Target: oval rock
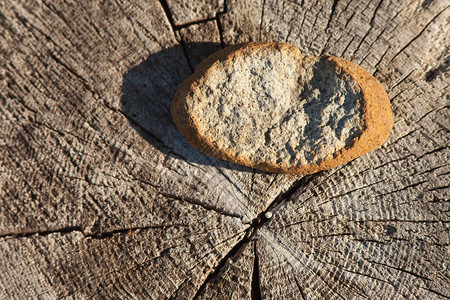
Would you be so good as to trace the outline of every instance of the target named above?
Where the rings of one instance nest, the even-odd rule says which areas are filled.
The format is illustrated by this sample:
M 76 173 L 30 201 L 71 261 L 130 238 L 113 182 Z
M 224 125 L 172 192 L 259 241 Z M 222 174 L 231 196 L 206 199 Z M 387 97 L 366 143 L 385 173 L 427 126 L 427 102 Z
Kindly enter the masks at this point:
M 191 145 L 208 155 L 268 172 L 308 174 L 335 167 L 354 159 L 382 145 L 388 136 L 394 124 L 388 96 L 380 83 L 368 72 L 356 64 L 341 58 L 330 56 L 316 57 L 308 56 L 303 58 L 298 48 L 290 44 L 278 43 L 247 43 L 228 47 L 210 56 L 198 66 L 194 74 L 185 80 L 172 101 L 171 112 L 175 124 Z

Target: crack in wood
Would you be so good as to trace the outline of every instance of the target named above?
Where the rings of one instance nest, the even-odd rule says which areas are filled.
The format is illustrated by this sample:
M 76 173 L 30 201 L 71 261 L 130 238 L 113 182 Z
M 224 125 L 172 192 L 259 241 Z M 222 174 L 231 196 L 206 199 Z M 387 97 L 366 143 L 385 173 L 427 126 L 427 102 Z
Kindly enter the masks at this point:
M 181 24 L 182 25 L 174 25 L 175 30 L 178 30 L 189 27 L 193 25 L 197 25 L 205 23 L 212 21 L 214 21 L 218 18 L 215 16 L 213 17 L 207 18 L 199 20 L 197 20 Z
M 58 227 L 42 229 L 29 229 L 5 231 L 0 233 L 0 238 L 17 237 L 30 237 L 34 235 L 45 236 L 54 233 L 70 233 L 75 232 L 77 231 L 82 233 L 86 236 L 82 227 L 80 226 L 67 226 L 65 227 Z
M 250 196 L 245 193 L 242 190 L 236 183 L 232 181 L 230 177 L 225 174 L 221 168 L 217 167 L 216 168 L 221 175 L 229 182 L 234 186 L 239 193 L 247 199 L 250 200 Z
M 136 127 L 143 133 L 154 140 L 153 142 L 157 142 L 158 146 L 163 148 L 163 150 L 172 155 L 175 157 L 182 159 L 187 162 L 187 159 L 174 152 L 173 152 L 172 148 L 166 145 L 159 137 L 148 130 L 135 120 L 131 117 L 121 110 L 115 109 L 111 107 L 105 103 L 105 106 L 115 112 L 117 112 L 123 115 L 131 124 L 132 125 Z
M 194 69 L 188 55 L 187 48 L 183 40 L 177 35 L 178 29 L 174 22 L 170 9 L 166 0 L 159 0 L 159 2 L 163 9 L 168 20 L 172 30 L 176 38 L 182 47 L 183 53 L 187 62 L 192 74 L 194 71 Z
M 238 256 L 242 253 L 250 241 L 253 232 L 254 232 L 252 227 L 249 227 L 246 231 L 246 233 L 242 239 L 237 243 L 235 245 L 218 263 L 212 270 L 208 275 L 201 285 L 200 285 L 192 299 L 194 300 L 199 298 L 206 289 L 208 283 L 218 276 L 221 270 L 225 267 L 228 260 Z
M 340 0 L 333 0 L 333 3 L 331 7 L 331 11 L 328 19 L 327 22 L 325 29 L 326 30 L 330 28 L 330 26 L 332 19 L 336 12 L 336 8 L 339 1 Z
M 404 190 L 418 186 L 425 183 L 428 183 L 428 180 L 423 180 L 416 183 L 408 185 L 403 186 L 402 188 L 391 191 L 386 193 L 378 194 L 374 195 L 373 198 L 378 197 L 386 196 L 389 195 L 400 192 Z
M 160 251 L 157 255 L 150 257 L 146 259 L 142 262 L 136 262 L 136 264 L 131 267 L 124 269 L 114 269 L 100 275 L 88 278 L 87 282 L 87 286 L 89 286 L 89 283 L 112 274 L 116 273 L 120 276 L 114 278 L 113 282 L 112 282 L 107 285 L 103 287 L 99 287 L 96 292 L 91 295 L 85 299 L 102 298 L 100 297 L 95 297 L 98 295 L 108 287 L 114 285 L 120 277 L 125 277 L 128 272 L 135 270 L 144 268 L 144 266 L 149 264 L 153 260 L 166 256 L 170 250 L 175 248 L 178 246 L 171 246 Z M 78 288 L 63 295 L 60 295 L 60 297 L 63 296 L 63 298 L 71 298 L 78 292 L 83 289 L 83 286 L 78 287 Z M 80 278 L 76 275 L 77 280 Z M 150 297 L 152 295 L 147 295 Z
M 215 17 L 217 24 L 221 46 L 221 48 L 225 48 L 226 47 L 224 37 L 224 29 L 220 20 L 221 16 L 222 16 L 227 13 L 228 13 L 228 7 L 227 2 L 228 1 L 224 0 L 223 7 L 223 11 L 219 11 L 216 15 Z
M 433 174 L 434 172 L 435 171 L 445 167 L 448 167 L 446 166 L 436 166 L 438 167 L 434 167 L 427 170 L 425 170 L 416 174 L 416 176 L 422 175 L 425 174 L 430 173 L 438 177 L 445 175 L 449 174 L 448 173 L 447 171 L 447 173 L 439 174 Z
M 408 77 L 414 73 L 415 70 L 416 72 L 416 69 L 414 69 L 411 71 L 403 78 L 393 86 L 391 87 L 391 91 L 392 90 L 398 86 L 405 81 Z
M 374 11 L 373 15 L 369 23 L 371 26 L 372 27 L 373 27 L 375 23 L 374 20 L 375 22 L 375 18 L 377 14 L 377 13 L 380 8 L 383 1 L 384 0 L 380 0 Z
M 302 299 L 305 300 L 307 299 L 305 294 L 303 290 L 303 289 L 298 281 L 297 277 L 295 276 L 293 276 L 294 280 L 299 291 L 301 296 L 302 296 Z
M 285 192 L 281 192 L 268 207 L 265 211 L 260 214 L 260 217 L 269 212 L 274 213 L 283 205 L 297 192 L 302 189 L 305 189 L 308 184 L 314 179 L 320 178 L 323 174 L 323 171 L 317 173 L 303 176 L 301 179 L 297 180 L 293 183 L 291 185 Z
M 251 299 L 254 300 L 261 300 L 262 298 L 261 286 L 260 277 L 259 263 L 259 259 L 257 251 L 256 242 L 254 244 L 254 261 L 252 274 L 251 289 Z
M 153 139 L 152 143 L 156 143 L 159 147 L 163 148 L 163 150 L 174 157 L 182 160 L 186 163 L 193 167 L 198 168 L 204 171 L 201 167 L 192 163 L 188 161 L 188 159 L 179 154 L 175 152 L 174 153 L 172 148 L 168 146 L 157 136 L 151 132 L 149 131 L 141 125 L 131 117 L 121 110 L 120 109 L 116 109 L 110 106 L 106 103 L 104 103 L 104 106 L 114 112 L 122 114 L 131 124 L 132 125 L 138 128 L 141 132 L 141 134 L 146 135 L 146 138 L 150 138 Z
M 436 148 L 430 151 L 424 153 L 419 156 L 412 154 L 415 158 L 417 161 L 425 157 L 425 156 L 434 154 L 439 153 L 444 150 L 448 150 L 448 146 L 442 146 L 437 148 Z
M 203 203 L 192 198 L 186 197 L 181 197 L 167 193 L 158 191 L 159 194 L 166 197 L 177 200 L 200 206 L 207 210 L 212 210 L 220 214 L 231 217 L 236 218 L 242 219 L 242 216 L 237 214 L 230 213 L 226 211 L 205 203 Z
M 350 41 L 346 46 L 340 56 L 343 57 L 345 56 L 345 52 L 347 51 L 349 47 L 353 42 L 354 41 L 356 36 L 353 36 Z
M 243 216 L 236 214 L 231 213 L 219 208 L 214 206 L 210 204 L 204 203 L 200 201 L 193 198 L 188 197 L 184 197 L 161 191 L 160 192 L 161 187 L 154 184 L 148 181 L 138 178 L 130 178 L 130 179 L 138 181 L 148 185 L 152 187 L 155 191 L 157 193 L 162 196 L 176 200 L 189 203 L 193 205 L 197 205 L 202 207 L 207 210 L 211 210 L 216 212 L 222 215 L 228 216 L 230 217 L 242 219 L 244 217 Z
M 380 41 L 380 37 L 383 35 L 386 30 L 386 27 L 383 27 L 379 34 L 376 37 L 370 44 L 368 47 L 368 49 L 371 49 L 375 43 L 376 42 Z M 370 51 L 367 51 L 366 55 L 364 57 L 361 61 L 360 65 L 362 65 L 369 56 L 374 54 Z
M 358 45 L 354 51 L 353 50 L 354 56 L 359 50 L 363 43 L 375 27 L 374 26 L 374 22 L 377 12 L 379 9 L 381 5 L 383 0 L 380 0 L 376 8 L 375 9 L 371 19 L 369 23 L 370 24 L 370 28 L 360 41 Z M 371 47 L 370 45 L 369 49 Z M 369 50 L 368 52 L 370 52 Z M 383 30 L 384 32 L 384 29 Z
M 214 252 L 215 249 L 217 249 L 217 246 L 221 245 L 232 239 L 233 239 L 239 235 L 246 232 L 246 230 L 245 230 L 237 232 L 237 233 L 214 245 L 213 249 L 205 254 L 198 258 L 198 262 L 184 273 L 189 274 L 194 270 L 200 265 L 202 264 L 204 258 L 205 258 Z M 186 276 L 186 277 L 181 284 L 179 284 L 175 291 L 167 298 L 170 299 L 179 299 L 178 296 L 179 291 L 182 289 L 184 284 L 190 280 L 190 276 Z
M 426 191 L 428 192 L 432 191 L 441 190 L 450 189 L 450 185 L 445 185 L 443 186 L 439 186 L 427 189 Z
M 356 220 L 352 220 L 352 222 L 357 223 L 363 224 L 366 223 L 382 223 L 380 224 L 387 223 L 418 223 L 427 224 L 450 223 L 450 219 L 449 221 L 435 220 L 418 220 L 394 219 L 368 219 L 360 221 Z
M 266 3 L 266 0 L 263 0 L 262 7 L 260 22 L 259 31 L 259 41 L 262 41 L 262 29 L 264 16 L 264 12 Z
M 307 265 L 300 259 L 298 254 L 293 247 L 290 247 L 286 242 L 281 239 L 281 235 L 276 237 L 272 234 L 270 236 L 266 233 L 263 233 L 263 236 L 270 242 L 269 244 L 274 251 L 272 252 L 282 255 L 287 259 L 287 262 L 293 269 L 295 264 L 292 262 L 292 258 L 308 270 L 315 274 L 327 287 L 343 300 L 346 299 L 341 293 L 330 285 L 328 281 L 322 276 L 320 271 Z M 325 265 L 327 264 L 322 264 Z
M 372 74 L 375 78 L 375 76 L 377 73 L 381 73 L 380 69 L 378 67 L 381 63 L 388 52 L 391 48 L 391 46 L 389 45 L 381 56 L 378 60 L 374 67 L 375 69 L 375 70 Z
M 274 175 L 270 183 L 267 187 L 266 190 L 266 192 L 269 191 L 269 190 L 273 184 L 277 179 L 277 178 L 279 175 L 278 173 Z
M 209 22 L 209 21 L 213 21 L 217 20 L 219 16 L 227 13 L 228 11 L 226 1 L 224 3 L 224 9 L 221 11 L 217 11 L 215 16 L 198 20 L 196 20 L 184 23 L 177 25 L 175 25 L 170 9 L 166 0 L 159 0 L 163 6 L 167 5 L 167 11 L 165 10 L 166 14 L 170 14 L 171 18 L 168 20 L 174 25 L 172 26 L 174 30 L 178 31 L 178 30 L 189 27 L 193 25 L 196 25 Z
M 390 63 L 401 54 L 405 52 L 403 51 L 410 46 L 414 41 L 418 39 L 433 22 L 444 12 L 449 8 L 450 8 L 450 6 L 448 6 L 445 8 L 437 14 L 425 25 L 421 31 L 404 46 L 390 59 Z
M 145 50 L 146 47 L 146 44 L 137 31 L 133 21 L 130 16 L 129 16 L 121 5 L 119 1 L 120 0 L 115 0 L 117 6 L 125 17 L 130 25 L 132 29 L 134 34 L 138 40 L 139 40 L 142 45 L 142 46 Z
M 317 0 L 314 4 L 310 3 L 304 13 L 303 16 L 301 23 L 299 27 L 300 27 L 300 30 L 303 30 L 303 25 L 306 23 L 304 23 L 306 19 L 306 15 L 312 10 L 313 5 L 317 3 Z
M 218 14 L 215 19 L 216 19 L 217 27 L 219 32 L 219 36 L 222 50 L 224 47 L 225 49 L 225 44 L 224 40 L 223 29 L 222 25 L 220 21 L 220 17 Z
M 136 226 L 118 229 L 102 232 L 88 232 L 85 227 L 79 226 L 58 226 L 41 229 L 25 229 L 16 231 L 12 230 L 7 232 L 0 232 L 0 238 L 5 238 L 12 237 L 16 238 L 25 237 L 31 237 L 35 235 L 42 236 L 46 236 L 55 233 L 68 234 L 76 232 L 82 233 L 84 237 L 88 238 L 87 237 L 95 239 L 103 239 L 111 237 L 115 235 L 121 234 L 125 234 L 133 232 L 138 230 L 161 229 L 165 229 L 171 227 L 188 227 L 184 224 L 167 224 L 163 225 Z
M 377 265 L 383 266 L 389 269 L 393 269 L 410 275 L 414 277 L 422 279 L 424 281 L 431 281 L 431 279 L 427 278 L 427 277 L 413 272 L 409 270 L 404 269 L 404 268 L 392 266 L 384 263 L 366 259 L 366 261 Z
M 359 14 L 362 15 L 364 15 L 365 12 L 369 7 L 372 1 L 368 1 L 366 5 L 363 9 Z
M 252 220 L 251 225 L 246 231 L 246 235 L 223 257 L 215 268 L 211 271 L 194 296 L 193 299 L 197 299 L 203 292 L 206 288 L 207 284 L 216 277 L 226 264 L 229 259 L 239 256 L 253 238 L 257 231 L 269 218 L 264 217 L 267 213 L 275 211 L 281 207 L 292 195 L 302 188 L 304 188 L 315 178 L 319 177 L 323 173 L 321 172 L 310 175 L 307 175 L 294 182 L 288 190 L 279 194 L 266 210 L 260 213 L 257 217 Z M 253 298 L 257 300 L 261 298 Z
M 347 20 L 344 27 L 347 28 L 349 24 L 352 20 L 356 13 L 356 12 L 355 10 L 352 14 Z M 355 37 L 354 35 L 353 37 Z
M 358 186 L 354 189 L 350 190 L 340 194 L 332 196 L 327 198 L 327 202 L 331 202 L 332 200 L 346 196 L 350 194 L 361 190 L 366 188 L 386 181 L 386 178 L 383 178 L 379 180 L 365 185 Z
M 352 236 L 356 235 L 358 233 L 354 232 L 343 232 L 339 233 L 333 233 L 321 235 L 315 235 L 317 236 L 311 235 L 310 238 L 315 239 L 320 239 L 334 237 Z

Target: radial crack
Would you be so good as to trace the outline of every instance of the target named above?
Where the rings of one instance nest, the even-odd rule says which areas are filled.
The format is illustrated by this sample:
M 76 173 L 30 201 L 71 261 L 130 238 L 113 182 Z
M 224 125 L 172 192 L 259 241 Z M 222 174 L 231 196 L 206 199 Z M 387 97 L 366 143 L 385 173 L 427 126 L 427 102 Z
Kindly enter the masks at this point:
M 261 18 L 260 23 L 259 34 L 259 38 L 261 42 L 262 40 L 262 29 L 263 23 L 264 13 L 266 1 L 264 0 L 263 0 L 262 7 Z
M 257 251 L 257 245 L 255 241 L 254 246 L 254 260 L 252 276 L 251 289 L 251 299 L 254 300 L 258 300 L 262 299 L 261 286 L 260 280 L 259 259 Z
M 252 227 L 249 227 L 246 231 L 246 235 L 226 254 L 212 270 L 207 277 L 200 286 L 192 299 L 198 299 L 200 295 L 204 292 L 208 283 L 213 280 L 226 265 L 227 261 L 231 258 L 235 257 L 242 253 L 245 248 L 248 244 L 251 238 L 254 231 Z
M 391 62 L 407 48 L 416 40 L 422 35 L 429 26 L 431 24 L 445 11 L 450 7 L 448 5 L 446 8 L 441 11 L 430 20 L 416 36 L 412 39 L 396 53 L 390 61 Z
M 167 193 L 163 192 L 157 192 L 163 196 L 177 200 L 190 203 L 191 204 L 198 205 L 208 210 L 212 210 L 220 214 L 231 217 L 238 218 L 242 218 L 242 216 L 228 212 L 224 210 L 205 203 L 203 203 L 199 201 L 192 198 L 186 197 L 181 197 Z
M 332 5 L 330 15 L 328 19 L 327 24 L 325 28 L 325 30 L 329 28 L 330 26 L 330 25 L 333 15 L 335 15 L 336 6 L 337 6 L 339 0 L 334 0 Z
M 286 191 L 279 194 L 263 214 L 267 212 L 275 211 L 285 203 L 285 200 L 287 200 L 292 197 L 295 193 L 301 189 L 306 187 L 313 179 L 318 178 L 324 173 L 322 172 L 318 172 L 318 173 L 307 175 L 298 180 L 295 181 Z
M 170 227 L 181 226 L 187 226 L 183 224 L 166 224 L 164 225 L 158 225 L 140 226 L 128 227 L 109 231 L 101 232 L 88 232 L 85 227 L 79 226 L 57 226 L 39 229 L 32 229 L 12 230 L 8 232 L 4 232 L 0 233 L 0 238 L 13 237 L 30 237 L 34 235 L 44 236 L 49 235 L 55 233 L 60 233 L 64 234 L 67 233 L 80 232 L 86 237 L 97 239 L 101 239 L 111 237 L 117 234 L 126 233 L 131 231 L 153 229 L 162 229 Z

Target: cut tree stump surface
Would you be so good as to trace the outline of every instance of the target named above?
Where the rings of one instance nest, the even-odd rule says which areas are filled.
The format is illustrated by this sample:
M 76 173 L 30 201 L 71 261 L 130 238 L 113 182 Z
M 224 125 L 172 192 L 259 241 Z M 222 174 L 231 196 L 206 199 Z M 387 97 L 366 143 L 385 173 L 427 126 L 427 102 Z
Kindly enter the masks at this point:
M 114 1 L 0 1 L 0 299 L 109 298 L 202 299 L 450 299 L 450 208 L 449 91 L 450 7 L 446 0 L 402 1 L 274 1 Z M 338 168 L 306 176 L 268 174 L 209 157 L 192 148 L 175 128 L 169 113 L 171 100 L 183 80 L 190 75 L 201 60 L 226 45 L 252 41 L 280 41 L 298 46 L 304 55 L 334 55 L 354 61 L 372 73 L 387 89 L 394 115 L 394 129 L 384 146 Z M 274 215 L 269 219 L 263 217 L 267 211 Z

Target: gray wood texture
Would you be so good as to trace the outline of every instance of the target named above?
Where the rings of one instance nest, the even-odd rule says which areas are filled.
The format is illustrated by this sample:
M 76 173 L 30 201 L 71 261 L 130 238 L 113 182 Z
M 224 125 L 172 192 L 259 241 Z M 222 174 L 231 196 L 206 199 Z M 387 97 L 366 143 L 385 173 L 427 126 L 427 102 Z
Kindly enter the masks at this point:
M 450 209 L 449 90 L 450 8 L 446 0 L 402 1 L 377 0 L 291 1 L 120 1 L 21 1 L 3 0 L 0 9 L 0 299 L 101 299 L 106 298 L 195 299 L 450 299 Z M 228 44 L 257 40 L 288 42 L 298 46 L 305 55 L 335 54 L 358 63 L 380 80 L 389 94 L 394 114 L 394 129 L 384 146 L 341 167 L 307 176 L 267 174 L 208 157 L 190 147 L 175 127 L 169 114 L 170 101 L 181 83 L 204 57 Z M 269 219 L 263 217 L 267 211 L 274 215 Z

